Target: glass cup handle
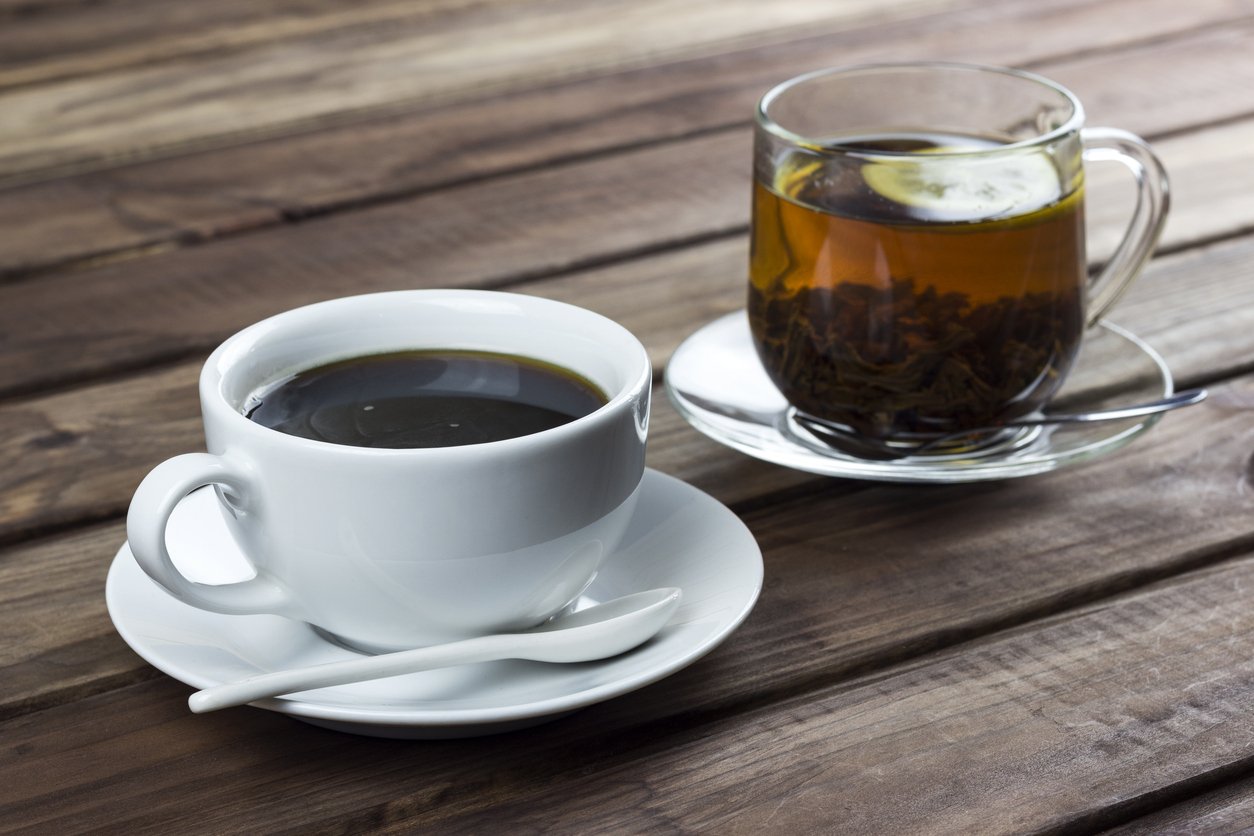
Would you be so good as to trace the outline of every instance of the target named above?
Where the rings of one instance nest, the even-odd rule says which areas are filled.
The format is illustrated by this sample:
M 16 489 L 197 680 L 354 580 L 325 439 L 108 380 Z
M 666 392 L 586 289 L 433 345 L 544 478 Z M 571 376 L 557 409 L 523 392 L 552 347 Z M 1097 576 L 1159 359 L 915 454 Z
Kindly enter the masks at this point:
M 1131 171 L 1137 183 L 1137 197 L 1135 209 L 1125 235 L 1101 272 L 1090 285 L 1087 322 L 1090 327 L 1096 324 L 1122 296 L 1153 252 L 1165 222 L 1169 205 L 1169 187 L 1167 174 L 1159 159 L 1141 138 L 1124 130 L 1100 127 L 1083 129 L 1081 134 L 1084 162 L 1113 161 L 1121 163 Z
M 175 507 L 190 492 L 200 487 L 212 484 L 223 486 L 235 496 L 246 499 L 248 495 L 248 482 L 243 473 L 225 458 L 205 453 L 193 453 L 176 456 L 162 463 L 147 475 L 138 488 L 129 507 L 127 523 L 128 544 L 139 566 L 154 580 L 176 598 L 195 607 L 215 612 L 234 614 L 269 613 L 287 614 L 292 608 L 288 594 L 277 582 L 260 572 L 253 579 L 222 585 L 211 585 L 194 582 L 184 577 L 174 564 L 168 551 L 165 538 L 167 524 Z

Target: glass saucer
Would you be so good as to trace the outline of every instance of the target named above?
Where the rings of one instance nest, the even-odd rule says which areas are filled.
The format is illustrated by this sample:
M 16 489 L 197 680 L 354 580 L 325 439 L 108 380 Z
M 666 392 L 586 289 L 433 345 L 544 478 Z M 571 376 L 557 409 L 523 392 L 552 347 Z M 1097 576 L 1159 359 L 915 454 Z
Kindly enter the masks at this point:
M 920 455 L 888 460 L 867 458 L 829 446 L 795 420 L 791 408 L 763 371 L 753 346 L 744 310 L 717 319 L 688 337 L 672 355 L 664 375 L 667 393 L 681 415 L 696 429 L 720 443 L 757 458 L 794 469 L 829 476 L 908 483 L 954 483 L 1029 476 L 1095 458 L 1118 449 L 1154 425 L 1162 415 L 1118 421 L 1047 426 L 1020 431 L 974 452 L 948 455 Z M 1173 379 L 1163 359 L 1136 335 L 1112 323 L 1104 322 L 1087 333 L 1073 371 L 1046 411 L 1080 412 L 1148 401 L 1173 394 Z

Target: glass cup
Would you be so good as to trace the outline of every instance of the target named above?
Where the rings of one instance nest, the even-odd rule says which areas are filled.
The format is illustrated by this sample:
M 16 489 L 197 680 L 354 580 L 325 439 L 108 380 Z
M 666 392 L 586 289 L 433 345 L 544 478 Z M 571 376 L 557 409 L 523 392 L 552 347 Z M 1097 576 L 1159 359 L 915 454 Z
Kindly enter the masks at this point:
M 979 432 L 1039 412 L 1069 373 L 1085 333 L 1113 306 L 1151 254 L 1166 216 L 1168 184 L 1164 168 L 1143 140 L 1123 130 L 1083 127 L 1084 112 L 1075 94 L 1040 76 L 1010 69 L 916 62 L 826 69 L 785 81 L 765 95 L 757 108 L 748 314 L 755 346 L 767 374 L 800 416 L 857 439 L 908 451 L 928 443 L 927 454 L 946 455 L 987 444 L 994 434 Z M 1084 161 L 1120 161 L 1135 177 L 1139 196 L 1127 233 L 1101 272 L 1090 279 L 1084 246 Z M 937 439 L 968 431 L 972 434 L 935 445 Z

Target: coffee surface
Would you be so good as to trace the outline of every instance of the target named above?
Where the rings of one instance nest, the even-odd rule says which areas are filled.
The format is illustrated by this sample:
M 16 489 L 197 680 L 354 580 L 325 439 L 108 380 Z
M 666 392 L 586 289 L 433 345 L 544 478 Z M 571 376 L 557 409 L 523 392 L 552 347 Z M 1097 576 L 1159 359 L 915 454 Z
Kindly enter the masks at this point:
M 355 357 L 306 370 L 259 389 L 244 406 L 244 413 L 251 421 L 291 435 L 348 446 L 397 449 L 463 446 L 515 438 L 560 426 L 594 411 L 607 402 L 605 395 L 594 385 L 573 372 L 535 360 L 510 355 L 481 352 L 424 350 L 389 353 Z
M 989 149 L 997 144 L 975 136 L 897 136 L 860 139 L 843 147 L 910 155 L 828 165 L 812 155 L 778 161 L 774 183 L 755 182 L 749 316 L 757 350 L 769 375 L 789 401 L 803 411 L 877 438 L 937 434 L 990 425 L 1032 412 L 1046 401 L 1068 371 L 1082 337 L 1085 266 L 1081 189 L 1063 184 L 1049 157 L 1031 153 L 956 161 L 940 151 Z

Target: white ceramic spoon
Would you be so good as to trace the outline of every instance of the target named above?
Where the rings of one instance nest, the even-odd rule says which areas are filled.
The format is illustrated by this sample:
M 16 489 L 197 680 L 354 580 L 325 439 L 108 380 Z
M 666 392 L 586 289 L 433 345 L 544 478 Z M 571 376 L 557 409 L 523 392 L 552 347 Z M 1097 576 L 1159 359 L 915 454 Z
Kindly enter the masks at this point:
M 458 665 L 504 659 L 522 659 L 559 663 L 570 663 L 607 658 L 628 651 L 655 635 L 671 618 L 682 596 L 678 588 L 660 588 L 626 596 L 554 618 L 531 631 L 478 637 L 451 643 L 264 674 L 204 689 L 189 696 L 189 707 L 197 714 L 301 691 Z

